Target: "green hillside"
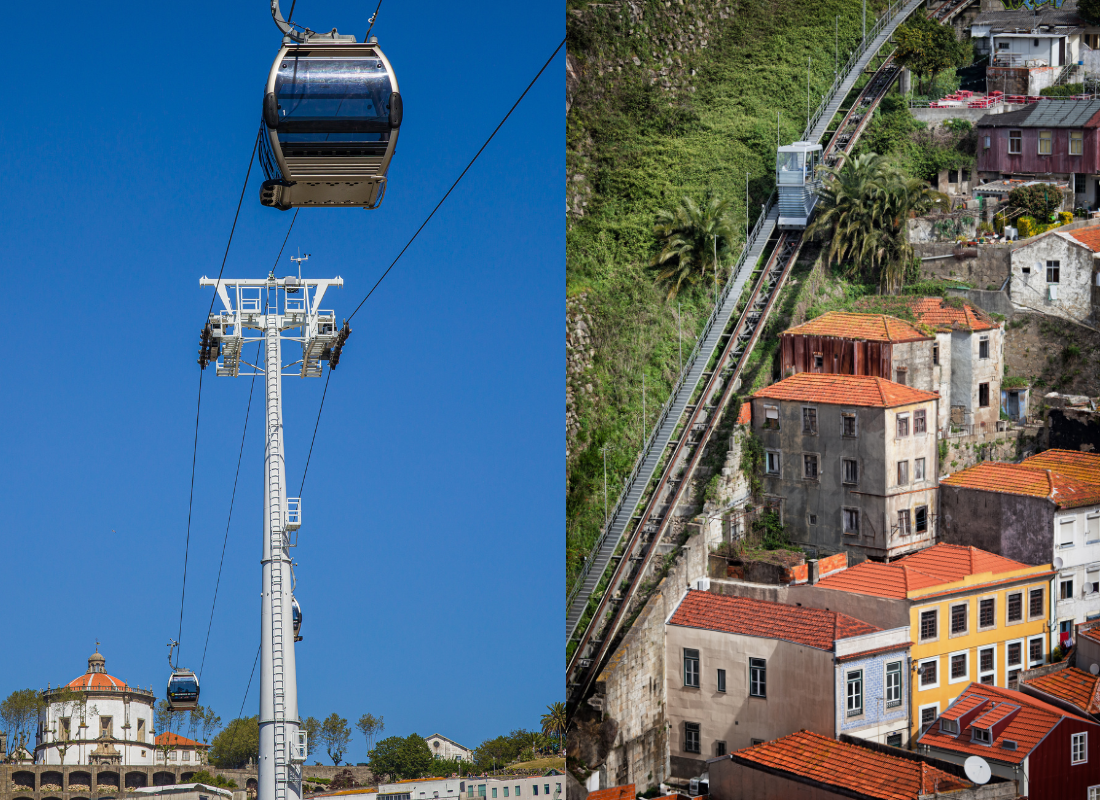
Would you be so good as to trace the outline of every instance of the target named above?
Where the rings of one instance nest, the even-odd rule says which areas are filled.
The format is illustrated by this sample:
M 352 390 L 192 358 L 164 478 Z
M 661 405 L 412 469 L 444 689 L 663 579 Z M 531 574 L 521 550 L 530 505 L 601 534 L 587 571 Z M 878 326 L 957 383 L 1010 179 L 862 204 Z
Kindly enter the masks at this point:
M 578 429 L 569 446 L 567 494 L 567 583 L 571 586 L 582 556 L 596 539 L 603 521 L 603 457 L 599 449 L 607 444 L 607 495 L 612 506 L 678 371 L 677 301 L 680 305 L 684 357 L 688 355 L 714 301 L 713 281 L 689 288 L 669 303 L 647 267 L 657 248 L 652 229 L 657 210 L 674 207 L 684 194 L 700 200 L 708 187 L 733 200 L 734 215 L 744 237 L 746 180 L 749 175 L 749 223 L 772 191 L 776 138 L 787 144 L 799 136 L 806 122 L 808 57 L 811 106 L 815 107 L 834 77 L 834 25 L 838 14 L 840 62 L 860 39 L 860 0 L 693 2 L 686 0 L 633 0 L 599 5 L 570 0 L 567 16 L 571 107 L 567 115 L 567 294 L 590 314 L 591 367 L 570 375 Z M 725 265 L 736 259 L 743 241 L 738 240 L 720 258 Z M 642 416 L 642 377 L 646 386 L 646 420 Z M 869 15 L 883 4 L 869 1 Z

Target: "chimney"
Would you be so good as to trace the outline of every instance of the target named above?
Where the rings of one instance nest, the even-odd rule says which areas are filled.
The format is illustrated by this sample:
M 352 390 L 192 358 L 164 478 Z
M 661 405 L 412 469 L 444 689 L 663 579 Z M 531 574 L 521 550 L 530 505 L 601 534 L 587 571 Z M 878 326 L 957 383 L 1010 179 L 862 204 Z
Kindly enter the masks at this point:
M 816 584 L 820 579 L 819 559 L 810 559 L 807 561 L 808 567 L 808 583 L 812 585 Z

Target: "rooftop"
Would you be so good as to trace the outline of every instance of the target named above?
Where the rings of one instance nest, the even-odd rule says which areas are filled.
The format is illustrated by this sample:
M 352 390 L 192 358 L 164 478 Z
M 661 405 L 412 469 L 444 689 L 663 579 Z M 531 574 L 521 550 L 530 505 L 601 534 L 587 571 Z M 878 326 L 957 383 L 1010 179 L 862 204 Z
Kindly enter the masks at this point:
M 1033 678 L 1025 678 L 1026 686 L 1048 696 L 1070 704 L 1079 709 L 1081 713 L 1093 715 L 1100 713 L 1100 677 L 1075 667 L 1068 667 Z
M 636 794 L 634 783 L 591 792 L 587 796 L 587 800 L 635 800 Z
M 878 407 L 892 408 L 938 399 L 938 395 L 877 377 L 801 372 L 757 391 L 752 397 L 811 402 L 849 406 Z
M 957 736 L 940 732 L 938 721 L 917 739 L 919 744 L 982 757 L 986 759 L 1016 764 L 1022 762 L 1063 718 L 1086 720 L 1021 692 L 972 682 L 944 713 L 949 714 L 959 704 L 980 705 L 983 700 L 989 704 L 970 725 L 960 731 Z M 980 727 L 990 727 L 1005 714 L 1011 713 L 1016 707 L 1020 708 L 1013 718 L 997 733 L 990 746 L 972 741 L 971 728 L 976 724 Z M 1015 743 L 1015 749 L 1003 746 L 1006 741 Z
M 1061 509 L 1073 508 L 1100 504 L 1100 484 L 1085 483 L 1050 469 L 1037 468 L 1029 458 L 1025 463 L 1015 464 L 995 462 L 983 462 L 955 473 L 941 480 L 941 485 L 1047 499 Z
M 838 612 L 789 605 L 741 597 L 729 597 L 691 589 L 668 621 L 670 625 L 789 641 L 827 651 L 832 650 L 836 640 L 881 631 L 878 627 Z
M 930 339 L 928 335 L 917 328 L 912 323 L 884 314 L 837 312 L 829 312 L 803 324 L 787 330 L 784 334 L 834 337 L 872 341 L 895 342 L 905 342 Z
M 1026 466 L 1052 470 L 1070 478 L 1085 483 L 1100 485 L 1100 454 L 1057 449 L 1043 451 L 1020 462 Z M 1096 232 L 1100 237 L 1100 228 Z
M 972 19 L 972 25 L 990 25 L 994 31 L 1031 31 L 1041 26 L 1055 26 L 1076 27 L 1081 25 L 1082 21 L 1077 12 L 1077 0 L 1065 0 L 1058 8 L 1046 3 L 1035 10 L 1027 8 L 1019 8 L 1011 10 L 982 11 Z
M 784 737 L 733 752 L 730 760 L 750 766 L 756 764 L 793 775 L 801 776 L 861 796 L 893 800 L 916 800 L 919 796 L 970 788 L 974 785 L 966 780 L 936 768 L 923 761 L 891 755 L 854 744 L 838 741 L 822 735 L 803 730 Z
M 105 658 L 97 650 L 88 658 L 88 667 L 86 673 L 71 681 L 67 684 L 67 688 L 74 689 L 84 689 L 127 690 L 127 686 L 124 682 L 106 673 L 105 668 Z
M 984 311 L 966 303 L 955 304 L 941 297 L 914 298 L 910 304 L 912 311 L 923 324 L 940 329 L 946 329 L 980 331 L 999 328 L 999 324 Z
M 1063 232 L 1065 236 L 1073 239 L 1085 246 L 1094 252 L 1100 252 L 1100 226 L 1090 226 L 1065 232 Z
M 1030 570 L 1040 573 L 1041 568 L 1032 567 L 977 548 L 942 543 L 916 552 L 890 563 L 866 561 L 819 580 L 818 586 L 836 590 L 881 597 L 902 599 L 934 593 L 932 589 L 958 583 L 971 576 L 989 576 L 987 583 L 996 581 L 998 575 L 1005 575 L 1006 579 L 1016 577 L 1017 571 Z
M 160 733 L 155 738 L 155 745 L 160 746 L 190 747 L 203 748 L 209 747 L 209 745 L 181 736 L 173 732 Z
M 977 121 L 976 127 L 992 128 L 1019 127 L 1067 128 L 1100 127 L 1100 100 L 1045 100 L 1027 105 L 1023 109 L 996 114 L 986 114 Z

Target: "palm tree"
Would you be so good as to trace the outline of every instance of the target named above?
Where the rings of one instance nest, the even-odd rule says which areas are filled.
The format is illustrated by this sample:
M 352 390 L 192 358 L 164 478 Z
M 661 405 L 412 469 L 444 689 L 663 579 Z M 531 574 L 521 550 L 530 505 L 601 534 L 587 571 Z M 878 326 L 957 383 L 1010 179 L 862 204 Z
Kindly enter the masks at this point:
M 849 262 L 847 277 L 877 280 L 882 293 L 896 293 L 903 285 L 906 266 L 912 261 L 913 251 L 908 239 L 907 220 L 912 214 L 925 212 L 932 202 L 932 193 L 922 181 L 907 177 L 884 157 L 873 153 L 867 153 L 846 160 L 840 168 L 827 168 L 823 171 L 833 179 L 823 181 L 817 216 L 806 230 L 809 237 L 823 232 L 831 237 L 828 253 L 829 263 Z
M 548 735 L 558 735 L 559 751 L 561 748 L 562 737 L 565 732 L 567 726 L 566 707 L 564 702 L 557 702 L 547 706 L 548 712 L 541 717 L 542 732 Z
M 688 197 L 682 198 L 680 206 L 674 211 L 662 210 L 658 212 L 654 232 L 661 241 L 662 248 L 650 265 L 658 271 L 657 281 L 668 285 L 667 299 L 673 299 L 684 286 L 695 282 L 705 275 L 709 263 L 715 270 L 717 251 L 728 250 L 733 228 L 729 211 L 730 201 L 721 199 L 710 189 L 701 205 Z

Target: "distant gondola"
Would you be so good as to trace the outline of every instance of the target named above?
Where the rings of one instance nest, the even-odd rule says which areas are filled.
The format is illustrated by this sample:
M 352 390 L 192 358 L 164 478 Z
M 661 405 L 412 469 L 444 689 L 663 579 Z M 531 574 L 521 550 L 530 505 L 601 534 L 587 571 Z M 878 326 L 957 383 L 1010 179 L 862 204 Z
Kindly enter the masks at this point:
M 301 641 L 303 637 L 300 635 L 300 631 L 302 622 L 302 614 L 300 606 L 296 598 L 292 598 L 292 618 L 295 641 Z
M 174 669 L 167 686 L 167 702 L 170 710 L 186 710 L 195 708 L 198 704 L 199 694 L 199 680 L 192 671 L 184 669 Z
M 402 117 L 402 104 L 396 77 L 376 38 L 358 44 L 353 37 L 331 33 L 286 37 L 270 70 L 264 96 L 261 138 L 261 162 L 266 178 L 261 189 L 261 204 L 285 210 L 301 206 L 359 207 L 376 208 L 385 194 L 387 171 L 393 154 Z

